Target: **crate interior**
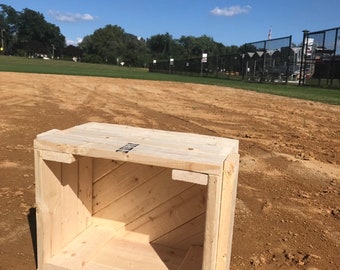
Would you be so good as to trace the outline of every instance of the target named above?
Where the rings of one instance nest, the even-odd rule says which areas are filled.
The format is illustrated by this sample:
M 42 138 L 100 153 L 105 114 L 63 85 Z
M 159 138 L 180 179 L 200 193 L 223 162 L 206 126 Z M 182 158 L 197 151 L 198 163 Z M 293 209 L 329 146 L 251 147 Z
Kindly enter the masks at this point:
M 43 178 L 46 187 L 54 190 L 52 198 L 45 191 L 49 218 L 52 224 L 50 227 L 51 255 L 46 264 L 46 269 L 141 269 L 201 269 L 202 261 L 206 214 L 207 186 L 172 180 L 172 169 L 148 165 L 99 158 L 79 157 L 76 162 L 69 164 L 48 161 L 44 161 Z

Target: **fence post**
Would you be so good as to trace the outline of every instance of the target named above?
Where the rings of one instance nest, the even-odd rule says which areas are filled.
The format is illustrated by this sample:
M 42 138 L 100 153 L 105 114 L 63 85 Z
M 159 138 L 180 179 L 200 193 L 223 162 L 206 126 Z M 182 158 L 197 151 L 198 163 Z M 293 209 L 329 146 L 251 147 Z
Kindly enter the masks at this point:
M 308 41 L 309 40 L 306 40 L 308 36 L 309 31 L 307 30 L 303 30 L 303 39 L 302 48 L 300 64 L 300 70 L 299 85 L 301 85 L 301 82 L 305 83 L 305 73 L 306 61 L 306 57 L 305 48 L 307 51 Z M 307 41 L 307 46 L 306 44 Z

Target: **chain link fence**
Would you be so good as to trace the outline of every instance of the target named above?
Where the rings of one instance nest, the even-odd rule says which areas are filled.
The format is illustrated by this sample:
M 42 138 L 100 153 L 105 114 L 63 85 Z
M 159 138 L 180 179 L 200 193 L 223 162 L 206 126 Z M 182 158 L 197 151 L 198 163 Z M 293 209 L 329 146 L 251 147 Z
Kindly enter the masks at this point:
M 214 77 L 227 79 L 277 83 L 289 83 L 303 85 L 313 85 L 337 88 L 340 88 L 340 28 L 333 28 L 331 29 L 314 32 L 304 31 L 302 44 L 298 46 L 292 46 L 292 36 L 278 38 L 248 43 L 240 47 L 239 53 L 227 55 L 209 56 L 203 53 L 201 58 L 183 59 L 170 59 L 170 61 L 159 61 L 155 60 L 149 66 L 149 72 L 161 72 L 197 76 Z
M 291 36 L 287 37 L 250 43 L 245 44 L 239 54 L 209 56 L 203 53 L 201 58 L 181 59 L 169 59 L 169 61 L 155 61 L 149 65 L 150 72 L 161 72 L 197 76 L 214 77 L 238 80 L 245 80 L 265 82 L 287 82 L 291 63 L 290 59 L 291 53 Z
M 250 80 L 250 81 L 287 83 L 289 76 L 295 72 L 295 68 L 292 56 L 293 56 L 292 45 L 292 36 L 278 38 L 245 44 L 243 54 L 243 79 Z

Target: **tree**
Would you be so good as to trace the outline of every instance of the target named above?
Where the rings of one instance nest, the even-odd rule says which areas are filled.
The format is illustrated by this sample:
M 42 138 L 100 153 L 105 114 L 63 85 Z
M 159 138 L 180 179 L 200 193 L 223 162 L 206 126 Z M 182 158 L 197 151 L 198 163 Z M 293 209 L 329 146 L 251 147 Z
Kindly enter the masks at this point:
M 164 59 L 169 59 L 172 55 L 172 53 L 171 44 L 173 40 L 172 36 L 168 33 L 164 34 L 158 34 L 150 37 L 147 41 L 147 45 L 151 52 L 151 54 L 153 58 Z
M 66 45 L 65 38 L 60 32 L 59 27 L 45 21 L 44 17 L 41 13 L 28 9 L 24 9 L 19 18 L 18 29 L 18 39 L 20 43 L 18 44 L 18 48 L 22 49 L 28 54 L 44 54 L 51 55 L 55 53 L 60 54 L 62 50 Z
M 0 12 L 0 25 L 2 42 L 4 46 L 5 53 L 9 54 L 13 54 L 13 49 L 17 41 L 17 27 L 19 19 L 19 14 L 15 9 L 10 6 L 4 5 L 5 4 L 0 4 L 1 11 Z
M 146 62 L 144 61 L 150 61 L 150 59 L 144 39 L 139 39 L 135 36 L 131 34 L 125 33 L 124 29 L 116 25 L 108 25 L 103 28 L 98 29 L 91 35 L 85 37 L 79 45 L 83 52 L 84 52 L 83 61 L 88 62 L 115 64 L 119 64 L 123 62 L 127 65 L 138 66 L 144 66 Z
M 84 56 L 83 60 L 88 61 L 93 58 L 93 55 L 97 55 L 100 62 L 107 63 L 116 64 L 118 59 L 122 56 L 123 52 L 123 43 L 124 31 L 121 27 L 117 26 L 108 25 L 103 28 L 97 29 L 91 36 L 86 36 L 83 40 L 79 45 L 84 52 Z
M 47 54 L 51 56 L 54 54 L 59 55 L 66 44 L 65 38 L 61 33 L 59 28 L 53 24 L 46 22 L 44 16 L 40 13 L 29 9 L 25 9 L 21 12 L 15 11 L 12 7 L 2 4 L 0 7 L 0 26 L 4 33 L 5 33 L 6 53 L 11 54 L 27 55 L 28 54 Z

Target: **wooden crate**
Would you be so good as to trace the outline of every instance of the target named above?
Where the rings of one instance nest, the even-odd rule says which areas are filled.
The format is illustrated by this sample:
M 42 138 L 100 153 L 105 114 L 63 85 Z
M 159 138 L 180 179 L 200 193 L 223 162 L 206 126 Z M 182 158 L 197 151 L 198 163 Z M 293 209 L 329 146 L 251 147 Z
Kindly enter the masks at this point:
M 143 270 L 157 269 L 196 270 L 229 269 L 231 250 L 238 169 L 238 141 L 229 139 L 193 134 L 163 131 L 100 123 L 89 123 L 64 130 L 52 130 L 38 135 L 34 143 L 35 155 L 37 220 L 38 270 L 69 270 L 73 269 L 102 270 L 134 269 Z

